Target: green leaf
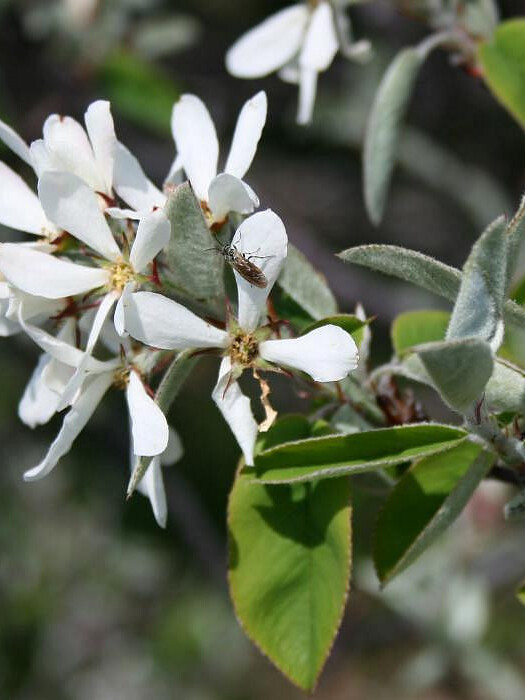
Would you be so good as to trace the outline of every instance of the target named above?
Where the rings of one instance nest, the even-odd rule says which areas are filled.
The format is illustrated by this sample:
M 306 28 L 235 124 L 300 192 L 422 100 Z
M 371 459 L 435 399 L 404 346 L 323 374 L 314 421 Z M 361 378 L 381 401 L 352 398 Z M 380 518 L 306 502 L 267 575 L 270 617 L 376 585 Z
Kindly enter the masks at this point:
M 489 341 L 495 337 L 502 326 L 502 317 L 507 285 L 507 256 L 509 251 L 506 221 L 504 217 L 498 217 L 483 233 L 473 246 L 463 269 L 460 288 L 455 303 L 446 336 L 447 340 L 474 337 Z
M 459 291 L 461 280 L 461 272 L 455 268 L 444 264 L 424 254 L 397 246 L 377 244 L 359 246 L 348 249 L 338 254 L 342 260 L 388 274 L 418 286 L 450 301 L 454 301 Z M 504 305 L 504 321 L 525 329 L 525 310 L 511 300 L 507 300 Z
M 422 311 L 407 312 L 399 315 L 393 322 L 391 329 L 392 342 L 396 355 L 401 356 L 417 345 L 437 341 L 444 340 L 450 317 L 448 312 L 432 310 L 420 310 Z
M 480 398 L 493 370 L 494 364 L 492 350 L 487 342 L 474 338 L 467 338 L 459 340 L 429 343 L 416 348 L 417 353 L 436 388 L 446 403 L 454 410 L 464 413 L 469 411 L 473 402 Z
M 292 245 L 288 243 L 288 254 L 282 271 L 278 280 L 279 285 L 291 298 L 295 302 L 315 320 L 319 320 L 337 314 L 337 304 L 324 276 L 317 271 L 303 255 Z
M 216 251 L 217 245 L 206 224 L 202 210 L 188 183 L 184 183 L 171 194 L 166 204 L 166 212 L 171 224 L 171 236 L 167 249 L 168 269 L 164 274 L 164 280 L 175 293 L 203 306 L 209 311 L 220 315 L 224 314 L 224 280 L 223 275 L 224 261 L 222 256 Z
M 383 77 L 375 97 L 365 134 L 364 153 L 364 192 L 367 211 L 372 222 L 377 225 L 382 219 L 399 142 L 401 125 L 406 113 L 417 75 L 427 55 L 416 49 L 407 47 L 395 57 Z
M 341 621 L 348 592 L 351 562 L 351 516 L 349 483 L 347 479 L 275 487 L 251 483 L 249 477 L 241 474 L 237 477 L 230 497 L 228 513 L 229 548 L 229 586 L 236 614 L 247 634 L 268 658 L 294 683 L 307 692 L 313 689 L 329 653 Z
M 166 73 L 157 66 L 133 53 L 121 49 L 110 55 L 100 67 L 98 77 L 103 93 L 111 100 L 113 109 L 124 117 L 142 127 L 146 127 L 164 136 L 170 135 L 171 114 L 174 102 L 180 97 L 180 92 Z
M 379 516 L 374 537 L 373 557 L 378 577 L 383 585 L 415 561 L 460 514 L 473 492 L 495 461 L 495 456 L 485 450 L 478 444 L 465 440 L 461 444 L 416 462 L 403 475 L 390 494 Z
M 303 335 L 317 328 L 330 324 L 340 327 L 353 337 L 357 345 L 359 346 L 363 339 L 364 333 L 364 329 L 368 324 L 370 320 L 363 320 L 352 314 L 339 314 L 334 316 L 330 316 L 316 322 L 308 326 L 302 330 L 301 335 Z
M 509 111 L 522 127 L 525 127 L 525 18 L 515 18 L 502 23 L 498 26 L 491 41 L 480 45 L 478 51 L 478 57 L 484 72 L 485 81 L 495 96 Z
M 187 350 L 180 353 L 175 357 L 166 371 L 155 393 L 155 401 L 166 416 L 187 378 L 199 360 L 198 356 L 192 356 L 192 350 Z M 137 461 L 130 478 L 127 491 L 127 499 L 131 496 L 144 476 L 151 462 L 151 457 L 141 457 Z
M 461 441 L 466 435 L 465 431 L 454 427 L 436 424 L 416 424 L 343 435 L 339 435 L 301 440 L 280 445 L 262 452 L 255 459 L 255 468 L 245 468 L 246 475 L 265 483 L 289 483 L 359 473 L 405 462 L 430 454 L 435 453 Z
M 300 414 L 289 414 L 278 418 L 268 431 L 264 433 L 260 433 L 257 442 L 256 452 L 269 449 L 283 443 L 309 438 L 311 434 L 311 425 L 307 418 Z

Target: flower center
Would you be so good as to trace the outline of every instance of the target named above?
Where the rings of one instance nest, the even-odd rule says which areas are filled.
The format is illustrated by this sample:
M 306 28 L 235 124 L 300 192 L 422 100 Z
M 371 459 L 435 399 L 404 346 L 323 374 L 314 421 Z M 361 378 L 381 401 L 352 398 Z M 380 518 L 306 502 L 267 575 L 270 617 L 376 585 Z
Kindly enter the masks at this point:
M 121 390 L 125 390 L 129 382 L 130 368 L 126 366 L 122 366 L 115 371 L 113 379 L 113 383 L 114 387 Z
M 125 262 L 120 262 L 112 264 L 109 270 L 110 274 L 110 287 L 117 291 L 122 292 L 126 284 L 134 279 L 135 275 L 134 271 L 130 264 Z
M 244 333 L 238 333 L 233 339 L 230 346 L 230 355 L 232 363 L 246 367 L 253 366 L 258 356 L 258 342 L 252 334 Z

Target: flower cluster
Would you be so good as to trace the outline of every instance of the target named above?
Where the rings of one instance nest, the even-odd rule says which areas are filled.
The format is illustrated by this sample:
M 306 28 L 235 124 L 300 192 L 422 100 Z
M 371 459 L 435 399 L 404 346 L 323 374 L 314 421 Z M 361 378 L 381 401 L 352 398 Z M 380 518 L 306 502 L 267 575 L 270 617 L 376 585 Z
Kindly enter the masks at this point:
M 0 243 L 0 332 L 3 336 L 23 332 L 43 350 L 20 403 L 19 416 L 30 428 L 46 423 L 58 411 L 68 408 L 61 429 L 41 462 L 23 475 L 30 481 L 47 475 L 67 452 L 109 389 L 124 390 L 129 414 L 131 465 L 133 473 L 145 458 L 147 467 L 139 488 L 149 496 L 156 519 L 163 526 L 166 520 L 166 502 L 160 466 L 180 459 L 183 447 L 152 394 L 150 383 L 176 351 L 214 351 L 222 358 L 213 398 L 237 440 L 247 465 L 252 465 L 257 432 L 268 428 L 275 414 L 268 401 L 269 387 L 261 371 L 298 371 L 307 373 L 316 382 L 337 382 L 357 366 L 357 348 L 351 336 L 338 326 L 327 324 L 294 339 L 279 323 L 267 321 L 265 311 L 268 296 L 282 269 L 287 253 L 287 236 L 283 222 L 271 209 L 254 213 L 260 202 L 251 187 L 243 180 L 255 154 L 266 118 L 266 94 L 260 93 L 246 103 L 239 116 L 231 147 L 223 171 L 218 173 L 219 141 L 206 106 L 195 95 L 183 95 L 173 108 L 172 126 L 177 154 L 162 191 L 147 178 L 136 158 L 117 139 L 108 102 L 94 102 L 85 113 L 85 128 L 71 117 L 52 115 L 44 122 L 43 137 L 29 146 L 6 124 L 0 123 L 0 139 L 34 169 L 38 182 L 36 192 L 1 162 L 0 223 L 36 237 L 31 241 Z M 171 238 L 171 225 L 165 212 L 167 197 L 187 177 L 212 235 L 232 233 L 232 220 L 242 220 L 227 246 L 237 287 L 237 300 L 232 305 L 224 298 L 228 313 L 222 326 L 203 320 L 183 305 L 174 291 L 164 288 L 158 266 Z M 238 380 L 247 368 L 260 383 L 266 418 L 259 426 Z
M 349 58 L 360 61 L 366 58 L 370 51 L 369 41 L 350 42 L 349 24 L 345 15 L 328 0 L 308 0 L 279 11 L 245 34 L 231 47 L 226 56 L 226 67 L 233 76 L 246 79 L 263 77 L 277 71 L 282 80 L 299 86 L 299 101 L 297 113 L 297 122 L 304 125 L 311 121 L 316 96 L 318 75 L 329 68 L 340 49 Z

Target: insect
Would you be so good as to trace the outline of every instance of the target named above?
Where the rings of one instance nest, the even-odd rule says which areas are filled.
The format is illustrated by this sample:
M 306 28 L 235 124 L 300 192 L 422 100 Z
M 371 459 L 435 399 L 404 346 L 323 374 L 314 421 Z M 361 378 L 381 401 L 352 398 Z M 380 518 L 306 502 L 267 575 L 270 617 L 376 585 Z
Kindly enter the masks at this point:
M 235 245 L 231 244 L 224 244 L 217 248 L 207 249 L 210 250 L 215 250 L 223 255 L 224 259 L 247 281 L 252 285 L 261 288 L 267 288 L 268 281 L 263 271 L 250 260 L 253 258 L 259 258 L 263 259 L 270 256 L 258 256 L 254 254 L 247 254 L 239 251 Z

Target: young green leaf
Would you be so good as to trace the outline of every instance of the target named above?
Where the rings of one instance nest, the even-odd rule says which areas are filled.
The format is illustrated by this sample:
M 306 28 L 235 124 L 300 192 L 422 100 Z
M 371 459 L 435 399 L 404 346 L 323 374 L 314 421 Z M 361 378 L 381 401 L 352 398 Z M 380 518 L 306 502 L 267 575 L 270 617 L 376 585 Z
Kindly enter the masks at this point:
M 325 279 L 297 249 L 292 245 L 288 243 L 288 254 L 278 282 L 281 288 L 303 309 L 315 320 L 319 320 L 337 314 L 337 303 Z
M 507 269 L 509 242 L 505 217 L 498 217 L 483 233 L 473 246 L 463 269 L 460 288 L 455 303 L 446 336 L 447 340 L 474 337 L 491 342 L 502 330 L 502 317 L 507 285 Z
M 392 342 L 396 355 L 400 356 L 411 350 L 414 346 L 436 341 L 444 340 L 451 315 L 447 312 L 435 310 L 420 310 L 422 311 L 407 312 L 399 315 L 394 321 L 391 328 L 391 332 Z
M 224 303 L 223 257 L 215 251 L 217 245 L 206 224 L 202 210 L 189 184 L 185 183 L 175 189 L 167 201 L 166 212 L 171 224 L 171 235 L 167 250 L 168 268 L 164 275 L 165 281 L 174 292 L 200 304 L 210 310 L 222 315 Z
M 427 423 L 394 427 L 344 435 L 335 435 L 286 443 L 261 452 L 255 459 L 255 468 L 244 468 L 247 477 L 266 483 L 289 483 L 359 473 L 405 462 L 441 451 L 465 438 L 465 431 L 451 426 Z
M 351 516 L 349 483 L 347 479 L 281 486 L 254 484 L 247 475 L 238 474 L 229 500 L 228 517 L 229 551 L 229 586 L 236 614 L 246 633 L 269 659 L 294 683 L 306 691 L 312 691 L 330 650 L 341 621 L 348 592 L 351 563 Z
M 461 272 L 455 268 L 444 264 L 428 256 L 413 250 L 391 245 L 373 244 L 359 246 L 343 251 L 337 255 L 346 262 L 366 267 L 393 276 L 411 283 L 450 301 L 454 301 L 459 291 L 461 280 Z M 504 305 L 504 319 L 506 323 L 510 323 L 519 327 L 525 328 L 525 310 L 512 300 L 507 300 Z
M 454 410 L 464 413 L 470 409 L 473 402 L 480 398 L 493 370 L 494 362 L 491 348 L 487 342 L 472 337 L 459 340 L 429 343 L 416 348 L 417 353 L 436 388 L 446 403 Z
M 364 192 L 367 211 L 373 223 L 378 225 L 382 219 L 392 173 L 394 167 L 401 126 L 413 91 L 416 78 L 426 55 L 415 48 L 406 48 L 396 56 L 385 73 L 377 92 L 367 126 L 364 147 Z
M 451 525 L 461 512 L 475 489 L 495 461 L 495 455 L 484 450 L 481 445 L 466 440 L 452 448 L 418 461 L 405 473 L 391 492 L 379 516 L 375 532 L 373 554 L 376 571 L 383 586 L 412 563 Z
M 480 45 L 478 51 L 478 57 L 484 72 L 484 79 L 495 96 L 513 116 L 521 126 L 525 128 L 525 92 L 523 88 L 525 80 L 525 18 L 515 18 L 502 23 L 498 26 L 491 41 Z

